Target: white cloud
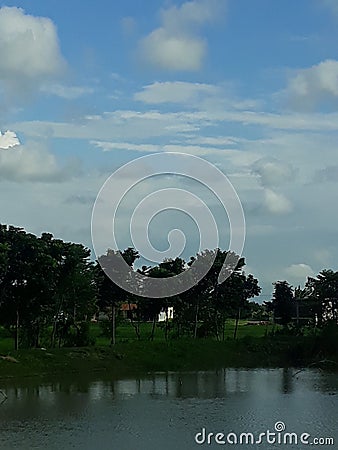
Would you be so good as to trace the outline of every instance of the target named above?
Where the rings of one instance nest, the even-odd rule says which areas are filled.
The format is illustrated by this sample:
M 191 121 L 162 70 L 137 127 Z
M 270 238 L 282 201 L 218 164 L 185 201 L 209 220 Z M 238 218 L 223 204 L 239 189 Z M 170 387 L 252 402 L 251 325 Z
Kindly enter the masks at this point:
M 96 141 L 91 141 L 91 144 L 95 145 L 96 147 L 101 149 L 105 152 L 115 150 L 121 150 L 147 152 L 157 152 L 161 150 L 161 146 L 150 144 L 139 144 L 124 142 L 116 142 Z
M 2 134 L 0 130 L 0 149 L 7 149 L 20 145 L 20 142 L 18 138 L 14 132 L 7 130 L 6 132 Z
M 126 142 L 119 142 L 97 141 L 92 140 L 91 144 L 105 152 L 116 150 L 131 151 L 136 151 L 144 153 L 164 152 L 183 153 L 194 155 L 215 155 L 224 158 L 229 165 L 229 161 L 233 162 L 237 167 L 246 166 L 257 159 L 257 155 L 252 153 L 246 153 L 231 149 L 221 149 L 216 147 L 206 146 L 173 144 L 155 145 L 150 143 L 146 144 Z M 251 179 L 250 175 L 246 174 L 242 174 L 240 175 Z
M 59 182 L 71 178 L 79 173 L 78 162 L 70 163 L 63 167 L 60 167 L 54 155 L 47 150 L 43 145 L 35 142 L 31 142 L 26 145 L 20 145 L 7 151 L 0 151 L 0 181 L 8 180 L 18 182 L 30 181 Z
M 190 110 L 194 110 L 205 111 L 217 120 L 217 116 L 225 112 L 231 112 L 231 110 L 256 110 L 262 102 L 252 99 L 238 99 L 235 94 L 236 87 L 234 83 L 209 84 L 178 81 L 166 81 L 164 82 L 155 82 L 149 85 L 144 86 L 142 90 L 134 94 L 134 99 L 149 104 L 154 104 L 158 105 L 171 103 L 183 106 Z
M 85 95 L 91 94 L 95 91 L 93 88 L 86 86 L 68 86 L 60 84 L 55 83 L 51 84 L 46 84 L 41 86 L 40 90 L 45 93 L 57 96 L 66 99 L 70 100 L 78 98 Z
M 249 125 L 255 125 L 263 127 L 275 130 L 338 131 L 338 114 L 274 114 L 261 112 L 233 111 L 214 111 L 210 108 L 209 110 L 201 111 L 162 112 L 149 110 L 144 112 L 133 110 L 118 110 L 101 114 L 79 117 L 79 121 L 61 122 L 36 120 L 23 122 L 8 122 L 5 126 L 31 137 L 46 137 L 97 140 L 116 140 L 147 139 L 155 137 L 161 137 L 166 138 L 176 132 L 176 140 L 180 137 L 179 133 L 190 133 L 190 138 L 197 136 L 202 137 L 205 127 L 225 125 L 228 127 L 229 122 L 240 123 L 244 126 Z M 305 150 L 305 144 L 316 150 L 314 143 L 322 145 L 318 138 L 314 141 L 312 137 L 305 142 L 304 135 L 301 135 L 301 143 L 297 142 L 297 134 L 285 134 L 285 131 L 278 138 L 270 139 L 269 138 L 247 141 L 244 148 L 248 150 L 253 147 L 261 155 L 260 147 L 264 147 L 265 151 L 271 153 L 278 147 L 278 151 L 287 152 L 290 158 L 300 160 L 298 150 L 300 144 Z M 238 143 L 246 140 L 243 138 L 236 138 Z M 307 159 L 302 163 L 307 164 Z M 216 143 L 210 145 L 221 145 Z M 293 149 L 297 147 L 297 152 Z M 206 132 L 210 133 L 210 129 Z
M 296 75 L 289 80 L 288 86 L 286 91 L 291 105 L 298 109 L 309 109 L 326 104 L 332 103 L 332 99 L 338 99 L 338 61 L 334 60 L 326 60 L 309 68 L 299 70 Z
M 43 80 L 54 76 L 62 70 L 65 64 L 60 51 L 56 27 L 50 19 L 43 17 L 36 17 L 31 15 L 27 15 L 22 9 L 14 7 L 2 7 L 0 10 L 0 79 L 14 89 L 22 89 L 25 87 L 35 85 Z
M 163 25 L 166 29 L 173 33 L 182 31 L 185 28 L 189 28 L 190 30 L 207 23 L 212 23 L 224 14 L 225 0 L 194 0 L 183 3 L 180 7 L 174 6 L 161 11 L 161 14 Z
M 284 214 L 288 213 L 292 210 L 292 206 L 290 202 L 283 194 L 277 193 L 274 191 L 270 189 L 265 189 L 264 193 L 265 197 L 264 201 L 264 205 L 268 211 L 269 212 L 273 214 Z
M 232 146 L 236 147 L 241 140 L 241 138 L 239 138 L 232 136 L 200 136 L 196 137 L 187 139 L 187 142 L 194 144 L 207 145 L 224 147 L 222 146 Z
M 215 95 L 220 91 L 216 86 L 207 84 L 176 81 L 174 82 L 156 82 L 150 85 L 145 86 L 141 92 L 137 92 L 134 96 L 135 100 L 141 101 L 147 104 L 154 104 L 171 103 L 188 104 L 194 103 L 204 96 Z
M 176 36 L 172 35 L 162 28 L 158 28 L 141 41 L 141 51 L 146 60 L 152 65 L 164 70 L 183 71 L 195 71 L 200 69 L 206 54 L 206 42 L 199 38 L 188 36 Z
M 161 27 L 154 30 L 140 42 L 140 50 L 142 59 L 154 66 L 164 70 L 183 71 L 195 71 L 201 68 L 207 49 L 207 44 L 205 40 L 198 36 L 196 32 L 198 28 L 205 24 L 213 22 L 221 17 L 224 11 L 224 0 L 194 0 L 183 3 L 180 7 L 173 6 L 167 9 L 161 11 Z
M 304 282 L 306 282 L 307 277 L 310 277 L 315 275 L 315 274 L 312 268 L 308 265 L 303 263 L 298 263 L 300 264 L 293 264 L 284 269 L 284 274 L 288 277 L 290 282 L 296 284 L 304 284 Z
M 292 180 L 295 175 L 295 171 L 291 165 L 285 162 L 269 157 L 265 157 L 255 162 L 253 166 L 253 172 L 259 175 L 261 182 L 263 186 L 276 186 L 281 184 Z

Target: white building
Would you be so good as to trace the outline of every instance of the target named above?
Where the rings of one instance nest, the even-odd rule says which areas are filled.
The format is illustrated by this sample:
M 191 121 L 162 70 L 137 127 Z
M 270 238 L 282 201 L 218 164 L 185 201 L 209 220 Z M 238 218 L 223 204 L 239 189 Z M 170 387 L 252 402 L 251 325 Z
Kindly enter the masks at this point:
M 173 318 L 174 313 L 174 309 L 173 307 L 169 307 L 166 309 L 164 309 L 159 313 L 158 318 L 158 322 L 163 322 L 167 320 L 172 320 Z

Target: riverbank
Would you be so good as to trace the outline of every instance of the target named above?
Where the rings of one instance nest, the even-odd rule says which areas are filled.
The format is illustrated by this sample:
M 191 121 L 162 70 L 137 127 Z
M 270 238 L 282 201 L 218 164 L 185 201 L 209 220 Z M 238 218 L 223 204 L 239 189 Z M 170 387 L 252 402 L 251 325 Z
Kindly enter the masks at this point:
M 323 365 L 329 369 L 337 370 L 338 364 L 338 358 L 335 350 L 321 348 L 319 341 L 305 337 L 296 337 L 286 336 L 275 338 L 246 338 L 221 342 L 207 339 L 195 340 L 190 339 L 161 342 L 138 341 L 116 344 L 115 348 L 99 346 L 82 348 L 36 349 L 13 351 L 0 360 L 0 378 L 42 377 L 69 374 L 89 374 L 99 372 L 107 373 L 113 377 L 122 377 L 132 375 L 140 375 L 157 371 L 174 371 L 209 370 L 221 368 L 306 367 L 310 365 Z

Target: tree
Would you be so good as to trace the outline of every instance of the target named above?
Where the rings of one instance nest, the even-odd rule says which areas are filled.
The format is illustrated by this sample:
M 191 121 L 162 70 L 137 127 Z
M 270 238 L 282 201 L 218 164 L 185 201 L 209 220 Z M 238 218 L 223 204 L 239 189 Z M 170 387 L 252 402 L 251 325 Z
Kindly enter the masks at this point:
M 139 253 L 134 249 L 129 247 L 123 252 L 119 252 L 109 249 L 107 251 L 106 255 L 103 255 L 98 258 L 98 263 L 95 271 L 99 294 L 99 307 L 104 310 L 109 311 L 111 322 L 111 345 L 114 346 L 116 342 L 116 310 L 121 303 L 126 302 L 129 298 L 128 293 L 113 281 L 107 274 L 113 275 L 114 271 L 118 270 L 119 262 L 118 256 L 121 255 L 130 267 L 131 271 L 135 260 L 139 258 Z
M 150 338 L 153 341 L 156 321 L 159 314 L 162 310 L 166 310 L 166 316 L 164 332 L 166 340 L 168 339 L 169 325 L 168 315 L 167 313 L 169 306 L 173 306 L 177 299 L 177 296 L 172 297 L 156 298 L 143 298 L 139 302 L 144 313 L 148 314 L 152 322 L 152 328 Z M 185 270 L 185 261 L 178 257 L 174 259 L 166 259 L 156 267 L 143 267 L 141 272 L 147 276 L 155 278 L 163 278 L 163 287 L 165 290 L 166 279 L 169 279 L 169 283 L 171 277 L 178 275 Z
M 236 289 L 237 293 L 237 311 L 235 327 L 234 334 L 234 340 L 237 336 L 238 325 L 240 317 L 241 308 L 244 308 L 249 299 L 260 294 L 261 290 L 258 284 L 258 280 L 253 277 L 250 273 L 247 277 L 242 273 L 240 276 L 236 276 L 236 274 L 234 278 L 238 280 L 239 284 Z
M 54 239 L 51 234 L 43 233 L 40 238 L 20 228 L 1 225 L 0 230 L 0 316 L 1 324 L 14 331 L 15 348 L 18 349 L 21 344 L 30 347 L 39 345 L 41 332 L 52 324 L 51 345 L 55 346 L 55 340 L 58 333 L 60 345 L 62 337 L 61 331 L 72 326 L 78 329 L 80 321 L 87 321 L 95 304 L 95 288 L 91 271 L 91 264 L 88 259 L 91 252 L 80 244 L 65 243 L 61 240 Z
M 286 281 L 278 281 L 274 283 L 274 290 L 273 297 L 271 306 L 274 313 L 275 322 L 277 319 L 283 326 L 287 326 L 290 322 L 292 318 L 293 309 L 294 303 L 293 290 L 291 285 Z
M 319 326 L 328 321 L 332 321 L 337 323 L 338 319 L 338 273 L 330 269 L 326 269 L 321 271 L 316 278 L 309 277 L 305 287 L 312 293 L 308 296 L 313 302 L 313 308 L 316 320 Z
M 22 228 L 18 228 L 11 226 L 1 226 L 1 243 L 7 248 L 6 256 L 1 259 L 7 259 L 6 270 L 3 274 L 2 285 L 1 313 L 2 319 L 2 323 L 10 328 L 14 326 L 14 333 L 15 349 L 19 349 L 19 343 L 21 322 L 25 316 L 24 311 L 27 307 L 27 299 L 25 295 L 28 277 L 31 270 L 32 254 L 32 250 L 34 246 L 33 240 L 35 237 L 26 233 Z
M 71 332 L 71 327 L 75 327 L 79 333 L 81 331 L 77 324 L 83 321 L 89 321 L 96 309 L 96 298 L 95 285 L 92 279 L 92 265 L 89 260 L 90 250 L 86 248 L 81 244 L 68 243 L 57 239 L 50 239 L 44 236 L 44 239 L 48 241 L 49 249 L 51 255 L 53 259 L 54 272 L 53 283 L 53 290 L 54 294 L 51 300 L 50 307 L 50 314 L 52 315 L 53 325 L 51 337 L 51 347 L 55 346 L 57 337 L 58 337 L 60 346 L 62 340 L 67 338 L 67 334 Z
M 196 283 L 192 288 L 180 295 L 179 310 L 179 317 L 175 309 L 175 323 L 181 322 L 188 331 L 190 331 L 194 338 L 200 336 L 215 335 L 217 339 L 224 339 L 225 333 L 225 323 L 227 318 L 237 316 L 236 321 L 237 327 L 241 310 L 247 304 L 248 299 L 260 293 L 260 288 L 256 279 L 250 274 L 247 278 L 242 270 L 245 264 L 245 260 L 232 252 L 217 249 L 213 250 L 206 250 L 191 258 L 188 264 L 192 268 L 198 263 L 202 266 L 211 266 L 205 277 L 200 277 L 198 271 L 192 273 L 192 277 L 196 276 Z M 223 283 L 219 284 L 219 277 L 220 273 L 224 274 L 228 276 Z

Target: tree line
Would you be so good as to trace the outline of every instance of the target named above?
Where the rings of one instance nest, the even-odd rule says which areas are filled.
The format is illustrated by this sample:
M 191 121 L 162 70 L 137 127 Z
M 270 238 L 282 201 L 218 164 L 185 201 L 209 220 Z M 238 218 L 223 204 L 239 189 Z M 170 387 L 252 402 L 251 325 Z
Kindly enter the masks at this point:
M 13 336 L 16 350 L 20 347 L 40 347 L 42 342 L 50 347 L 91 345 L 89 329 L 91 318 L 101 310 L 109 319 L 111 345 L 115 344 L 116 326 L 119 308 L 122 303 L 135 307 L 129 319 L 136 335 L 140 339 L 140 325 L 145 319 L 153 324 L 150 339 L 153 339 L 158 314 L 169 307 L 174 307 L 174 318 L 164 322 L 165 338 L 188 336 L 195 338 L 209 336 L 220 340 L 224 339 L 227 318 L 236 318 L 235 337 L 241 313 L 250 307 L 250 300 L 261 293 L 257 278 L 244 272 L 245 258 L 239 258 L 234 273 L 223 283 L 218 285 L 218 275 L 229 252 L 220 249 L 206 250 L 192 257 L 187 262 L 180 258 L 166 260 L 154 267 L 145 266 L 135 269 L 135 262 L 141 257 L 133 247 L 120 252 L 109 250 L 94 262 L 90 258 L 90 250 L 81 244 L 68 242 L 55 238 L 49 233 L 42 233 L 39 238 L 19 227 L 0 225 L 0 325 L 6 328 Z M 102 268 L 113 264 L 119 252 L 132 270 L 147 276 L 162 278 L 165 287 L 165 279 L 186 271 L 198 259 L 213 257 L 214 262 L 205 277 L 184 293 L 168 298 L 147 298 L 131 294 L 123 290 L 106 275 Z M 309 279 L 305 290 L 298 290 L 297 295 L 311 301 L 316 326 L 321 326 L 329 317 L 323 303 L 330 306 L 336 320 L 338 281 L 338 272 L 323 271 L 317 279 Z M 292 308 L 296 298 L 292 288 L 287 282 L 276 282 L 273 300 L 263 307 L 268 311 L 272 311 L 286 327 L 293 315 Z
M 276 322 L 286 327 L 291 323 L 299 327 L 303 325 L 312 325 L 320 327 L 329 322 L 338 324 L 338 273 L 330 269 L 325 269 L 321 271 L 317 277 L 308 277 L 307 281 L 303 289 L 299 286 L 294 288 L 286 281 L 279 281 L 274 283 L 274 289 L 272 301 L 265 302 L 265 306 L 267 310 L 272 312 Z

